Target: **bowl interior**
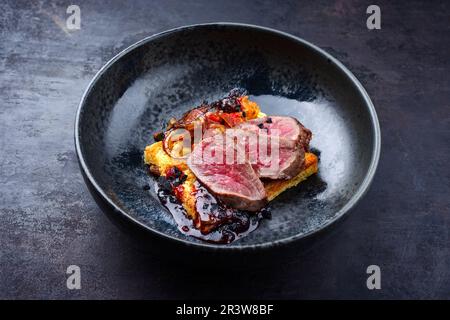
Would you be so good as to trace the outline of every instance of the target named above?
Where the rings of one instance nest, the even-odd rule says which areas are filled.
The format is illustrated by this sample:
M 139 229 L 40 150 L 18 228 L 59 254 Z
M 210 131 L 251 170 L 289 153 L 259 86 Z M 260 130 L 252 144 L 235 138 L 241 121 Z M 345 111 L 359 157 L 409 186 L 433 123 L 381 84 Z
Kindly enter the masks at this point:
M 195 243 L 200 241 L 180 234 L 171 216 L 160 204 L 153 189 L 144 190 L 142 186 L 154 184 L 143 163 L 142 154 L 145 146 L 153 142 L 152 135 L 169 117 L 176 117 L 206 99 L 210 101 L 220 98 L 234 87 L 245 88 L 253 100 L 257 101 L 264 112 L 270 115 L 293 115 L 314 132 L 311 145 L 320 155 L 319 174 L 289 190 L 271 203 L 272 219 L 263 221 L 255 232 L 227 246 L 257 245 L 308 234 L 320 229 L 339 215 L 361 186 L 373 161 L 376 138 L 374 121 L 363 95 L 348 74 L 331 59 L 302 42 L 269 30 L 237 25 L 205 25 L 185 28 L 166 33 L 142 42 L 123 54 L 100 73 L 90 88 L 81 106 L 78 123 L 78 134 L 81 156 L 96 183 L 117 207 L 150 228 L 172 237 Z

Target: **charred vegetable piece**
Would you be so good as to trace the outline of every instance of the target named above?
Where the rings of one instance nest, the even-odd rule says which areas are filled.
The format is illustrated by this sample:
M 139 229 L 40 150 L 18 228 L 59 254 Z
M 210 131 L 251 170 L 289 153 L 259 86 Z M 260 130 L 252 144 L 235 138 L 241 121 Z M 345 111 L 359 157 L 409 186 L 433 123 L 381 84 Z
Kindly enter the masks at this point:
M 154 132 L 153 137 L 156 142 L 161 141 L 163 140 L 165 135 L 164 134 L 162 131 L 160 131 L 155 133 Z

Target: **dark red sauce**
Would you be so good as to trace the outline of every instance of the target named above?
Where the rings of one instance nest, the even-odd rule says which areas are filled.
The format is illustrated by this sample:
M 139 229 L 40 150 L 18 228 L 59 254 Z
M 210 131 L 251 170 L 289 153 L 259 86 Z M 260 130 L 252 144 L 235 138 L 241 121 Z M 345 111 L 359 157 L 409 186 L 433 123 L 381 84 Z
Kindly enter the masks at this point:
M 224 205 L 217 201 L 213 195 L 203 186 L 198 182 L 195 183 L 195 192 L 197 217 L 193 220 L 187 217 L 187 214 L 180 201 L 175 187 L 170 190 L 160 177 L 158 181 L 155 185 L 156 192 L 162 204 L 169 210 L 176 222 L 180 231 L 185 234 L 209 242 L 214 243 L 227 244 L 245 236 L 257 228 L 262 218 L 270 218 L 270 214 L 266 208 L 256 213 L 252 213 L 225 207 Z

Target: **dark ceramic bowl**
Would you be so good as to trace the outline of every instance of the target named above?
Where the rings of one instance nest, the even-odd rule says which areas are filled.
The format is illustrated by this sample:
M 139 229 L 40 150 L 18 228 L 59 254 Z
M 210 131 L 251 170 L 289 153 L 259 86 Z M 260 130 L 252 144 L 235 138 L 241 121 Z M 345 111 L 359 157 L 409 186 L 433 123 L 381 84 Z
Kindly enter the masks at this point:
M 174 242 L 192 247 L 213 248 L 221 250 L 266 248 L 299 240 L 319 231 L 332 224 L 345 215 L 367 191 L 376 169 L 380 151 L 380 130 L 374 106 L 360 82 L 337 60 L 319 48 L 301 39 L 279 31 L 256 26 L 227 23 L 217 23 L 183 27 L 148 37 L 124 50 L 107 63 L 95 76 L 82 98 L 76 118 L 75 137 L 76 150 L 85 180 L 95 199 L 110 217 L 128 227 L 134 227 L 165 242 Z M 319 174 L 310 178 L 295 188 L 289 190 L 271 203 L 272 220 L 263 220 L 259 228 L 249 235 L 228 245 L 212 245 L 181 234 L 171 216 L 159 202 L 153 190 L 144 190 L 144 186 L 154 184 L 143 163 L 142 154 L 145 146 L 153 142 L 152 133 L 160 128 L 163 121 L 173 116 L 177 117 L 205 99 L 211 101 L 223 96 L 234 87 L 245 88 L 254 100 L 258 102 L 264 112 L 270 115 L 290 115 L 296 117 L 314 133 L 311 145 L 320 156 Z

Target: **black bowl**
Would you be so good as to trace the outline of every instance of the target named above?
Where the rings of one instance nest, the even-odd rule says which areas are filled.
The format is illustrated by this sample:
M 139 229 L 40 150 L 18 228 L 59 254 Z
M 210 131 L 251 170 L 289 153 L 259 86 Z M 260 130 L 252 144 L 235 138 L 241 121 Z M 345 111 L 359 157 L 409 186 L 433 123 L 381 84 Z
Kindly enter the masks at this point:
M 337 60 L 319 48 L 301 39 L 282 32 L 257 26 L 229 23 L 215 23 L 182 27 L 148 37 L 124 50 L 112 59 L 97 73 L 84 94 L 76 117 L 75 142 L 81 169 L 90 190 L 99 204 L 113 219 L 165 240 L 189 246 L 225 250 L 266 248 L 289 243 L 315 233 L 334 223 L 351 209 L 367 190 L 376 170 L 380 151 L 380 131 L 376 113 L 370 98 L 358 80 Z M 152 188 L 146 191 L 143 186 L 154 184 L 143 163 L 142 154 L 145 146 L 153 142 L 152 133 L 160 128 L 164 120 L 181 114 L 206 99 L 210 101 L 221 97 L 234 87 L 245 88 L 266 114 L 295 116 L 313 132 L 312 147 L 320 156 L 319 174 L 310 178 L 295 188 L 289 190 L 271 203 L 272 220 L 263 220 L 259 228 L 246 237 L 227 245 L 214 245 L 180 234 L 171 216 L 160 204 Z

